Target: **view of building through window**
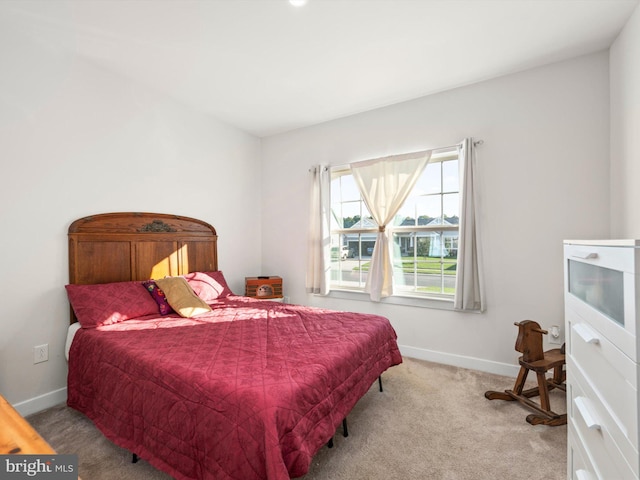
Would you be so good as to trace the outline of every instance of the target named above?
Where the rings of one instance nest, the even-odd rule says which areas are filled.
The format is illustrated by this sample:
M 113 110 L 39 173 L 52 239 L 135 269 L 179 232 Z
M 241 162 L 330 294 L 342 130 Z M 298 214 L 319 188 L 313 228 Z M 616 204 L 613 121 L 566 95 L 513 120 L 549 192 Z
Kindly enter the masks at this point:
M 452 297 L 455 289 L 459 227 L 459 165 L 457 148 L 435 151 L 430 161 L 392 223 L 386 228 L 392 248 L 394 275 L 394 295 L 409 296 L 441 296 Z M 362 290 L 365 285 L 378 229 L 361 197 L 349 167 L 332 167 L 331 174 L 331 289 L 336 290 Z

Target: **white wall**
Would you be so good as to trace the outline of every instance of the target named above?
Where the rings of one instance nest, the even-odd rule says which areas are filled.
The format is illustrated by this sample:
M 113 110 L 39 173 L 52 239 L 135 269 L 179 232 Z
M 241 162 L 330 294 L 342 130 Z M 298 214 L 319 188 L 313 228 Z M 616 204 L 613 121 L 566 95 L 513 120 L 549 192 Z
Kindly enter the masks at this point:
M 63 353 L 69 310 L 64 287 L 68 280 L 67 259 L 67 228 L 73 220 L 90 214 L 117 211 L 144 211 L 179 214 L 199 218 L 212 224 L 218 230 L 220 268 L 226 272 L 232 290 L 243 293 L 245 275 L 254 275 L 260 262 L 260 213 L 258 207 L 261 197 L 260 140 L 203 115 L 75 57 L 69 57 L 24 38 L 19 31 L 0 30 L 0 134 L 2 177 L 0 192 L 0 249 L 2 308 L 0 319 L 0 392 L 26 413 L 65 397 L 66 363 Z M 50 361 L 34 365 L 32 347 L 48 342 Z
M 392 320 L 405 354 L 497 372 L 512 373 L 517 362 L 514 321 L 534 319 L 546 327 L 563 324 L 563 284 L 562 239 L 609 236 L 609 146 L 608 57 L 606 51 L 426 97 L 269 138 L 263 140 L 263 272 L 283 276 L 285 292 L 294 303 L 381 314 Z M 469 314 L 307 295 L 304 288 L 308 197 L 308 166 L 319 163 L 341 164 L 386 155 L 454 144 L 468 135 L 485 141 L 477 151 L 481 189 L 481 213 L 488 309 L 485 314 Z
M 619 238 L 640 238 L 640 6 L 636 10 L 610 49 L 611 119 L 611 223 L 612 236 Z

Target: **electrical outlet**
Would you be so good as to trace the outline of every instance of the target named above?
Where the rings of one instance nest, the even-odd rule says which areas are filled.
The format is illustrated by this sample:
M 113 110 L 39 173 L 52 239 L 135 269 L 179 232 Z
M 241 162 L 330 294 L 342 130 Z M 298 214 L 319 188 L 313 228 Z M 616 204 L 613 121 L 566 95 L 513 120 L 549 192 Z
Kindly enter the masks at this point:
M 556 325 L 552 325 L 550 329 L 549 330 L 549 343 L 552 344 L 561 344 L 563 343 L 562 336 L 562 332 L 560 326 Z
M 48 361 L 49 352 L 48 351 L 48 344 L 45 344 L 33 347 L 34 357 L 34 364 L 40 363 L 43 362 Z

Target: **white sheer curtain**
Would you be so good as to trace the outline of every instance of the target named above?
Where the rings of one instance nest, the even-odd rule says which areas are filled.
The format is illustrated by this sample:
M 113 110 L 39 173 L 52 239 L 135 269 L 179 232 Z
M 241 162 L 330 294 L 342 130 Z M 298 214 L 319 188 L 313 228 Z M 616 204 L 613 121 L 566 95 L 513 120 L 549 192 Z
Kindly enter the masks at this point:
M 310 168 L 311 186 L 308 245 L 306 281 L 306 291 L 310 293 L 325 295 L 329 293 L 330 279 L 330 262 L 329 258 L 330 232 L 329 228 L 330 202 L 330 175 L 329 168 L 323 164 Z
M 385 230 L 387 224 L 391 222 L 411 191 L 417 180 L 429 161 L 431 154 L 431 150 L 387 157 L 350 164 L 351 171 L 364 201 L 372 216 L 379 226 L 376 242 L 373 252 L 366 284 L 365 290 L 373 301 L 378 301 L 382 298 L 393 294 L 393 267 L 388 237 Z
M 484 286 L 481 273 L 480 240 L 478 224 L 478 193 L 477 182 L 474 172 L 476 163 L 474 141 L 470 138 L 465 138 L 461 144 L 459 156 L 461 192 L 460 205 L 460 216 L 456 284 L 454 300 L 454 309 L 462 311 L 485 311 L 485 303 Z

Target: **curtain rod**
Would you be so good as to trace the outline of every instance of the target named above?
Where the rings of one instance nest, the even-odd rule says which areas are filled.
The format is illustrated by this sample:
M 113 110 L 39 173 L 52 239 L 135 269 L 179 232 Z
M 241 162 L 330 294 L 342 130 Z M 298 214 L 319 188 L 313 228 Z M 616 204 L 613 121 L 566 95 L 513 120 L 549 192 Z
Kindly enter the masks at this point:
M 449 150 L 455 148 L 459 148 L 463 142 L 458 143 L 453 145 L 431 149 L 432 152 L 435 152 L 443 150 Z M 329 165 L 330 168 L 334 168 L 338 169 L 350 167 L 351 163 L 347 163 L 345 164 L 333 165 Z M 483 144 L 484 140 L 481 139 L 473 141 L 474 148 Z

